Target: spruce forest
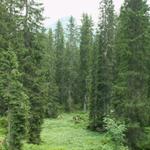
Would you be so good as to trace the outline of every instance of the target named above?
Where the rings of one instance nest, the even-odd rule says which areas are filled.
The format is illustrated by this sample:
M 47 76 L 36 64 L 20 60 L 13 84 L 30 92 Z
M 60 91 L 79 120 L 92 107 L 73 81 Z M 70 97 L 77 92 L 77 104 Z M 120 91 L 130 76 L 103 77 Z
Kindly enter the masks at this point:
M 76 18 L 71 15 L 66 25 L 59 19 L 54 28 L 47 28 L 42 24 L 45 19 L 43 14 L 44 8 L 42 3 L 37 0 L 0 0 L 0 150 L 150 150 L 150 6 L 146 0 L 125 0 L 121 7 L 119 14 L 115 12 L 113 0 L 99 0 L 99 17 L 98 24 L 95 24 L 91 16 L 87 13 L 83 13 L 80 24 L 77 24 Z

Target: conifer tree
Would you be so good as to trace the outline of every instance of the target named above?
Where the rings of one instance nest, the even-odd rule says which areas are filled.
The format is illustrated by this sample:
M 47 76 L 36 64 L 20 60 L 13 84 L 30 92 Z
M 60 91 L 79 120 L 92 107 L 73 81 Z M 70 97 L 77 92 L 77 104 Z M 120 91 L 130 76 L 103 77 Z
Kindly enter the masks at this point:
M 26 94 L 25 94 L 23 90 L 23 85 L 19 82 L 20 74 L 18 71 L 18 66 L 16 57 L 15 53 L 11 50 L 3 50 L 1 49 L 0 61 L 1 66 L 0 68 L 1 76 L 0 78 L 4 81 L 2 82 L 1 82 L 3 87 L 2 91 L 3 97 L 8 104 L 8 133 L 6 139 L 6 143 L 9 150 L 21 150 L 22 148 L 22 140 L 25 138 L 27 126 L 28 110 L 28 98 Z M 7 88 L 6 86 L 7 84 Z
M 8 117 L 8 128 L 6 140 L 6 144 L 8 149 L 11 150 L 21 150 L 22 145 L 22 141 L 25 137 L 26 133 L 27 120 L 28 114 L 28 98 L 26 94 L 24 92 L 23 86 L 20 80 L 21 75 L 19 71 L 19 67 L 16 52 L 17 52 L 14 45 L 14 39 L 12 39 L 12 36 L 14 36 L 14 30 L 16 26 L 16 22 L 14 19 L 14 15 L 10 14 L 11 11 L 8 11 L 8 7 L 10 3 L 7 2 L 9 1 L 3 1 L 0 6 L 1 11 L 0 12 L 0 21 L 1 19 L 0 28 L 1 30 L 0 35 L 1 39 L 0 40 L 0 52 L 1 50 L 0 57 L 0 100 L 2 97 L 1 106 L 6 108 L 4 110 L 5 113 Z
M 89 55 L 92 50 L 93 40 L 93 31 L 92 26 L 93 26 L 91 17 L 88 16 L 88 14 L 83 14 L 81 30 L 80 48 L 80 94 L 80 99 L 82 107 L 86 111 L 87 108 L 89 95 L 88 90 L 88 86 L 89 78 L 88 80 L 89 72 L 89 60 L 90 56 Z
M 96 72 L 96 76 L 93 82 L 96 82 L 96 90 L 92 92 L 96 92 L 95 100 L 92 100 L 90 104 L 94 107 L 91 107 L 91 117 L 91 127 L 92 129 L 101 128 L 103 131 L 104 126 L 104 122 L 103 121 L 105 116 L 109 113 L 110 109 L 111 100 L 112 94 L 112 78 L 113 54 L 113 49 L 114 29 L 114 10 L 113 1 L 111 0 L 102 0 L 100 3 L 100 11 L 99 30 L 99 34 L 98 32 L 99 37 L 98 42 L 99 42 L 97 51 L 96 64 L 96 68 L 95 66 Z
M 42 88 L 41 90 L 42 80 L 41 67 L 41 63 L 44 47 L 43 43 L 41 41 L 43 40 L 42 27 L 43 29 L 42 24 L 43 18 L 42 16 L 43 8 L 41 3 L 36 1 L 37 0 L 28 0 L 24 1 L 24 6 L 25 14 L 22 18 L 23 32 L 24 41 L 24 45 L 26 50 L 26 52 L 22 58 L 23 62 L 21 63 L 23 64 L 22 68 L 24 73 L 23 79 L 23 84 L 29 97 L 30 105 L 29 127 L 29 131 L 28 142 L 34 144 L 39 144 L 41 140 L 40 138 L 41 126 L 43 122 L 44 112 L 44 100 L 42 99 L 43 93 Z
M 44 96 L 45 102 L 45 117 L 57 117 L 58 113 L 58 86 L 57 86 L 55 77 L 56 71 L 56 67 L 55 63 L 56 59 L 56 55 L 54 47 L 54 40 L 53 33 L 52 29 L 49 29 L 48 35 L 47 33 L 44 33 L 45 36 L 44 41 L 45 45 L 44 43 L 45 47 L 46 45 L 45 49 L 42 62 L 42 71 L 44 75 L 43 80 L 43 86 L 42 86 L 45 92 Z
M 90 110 L 89 115 L 90 123 L 89 127 L 92 129 L 94 125 L 95 125 L 97 120 L 96 119 L 96 113 L 97 115 L 96 109 L 97 93 L 97 69 L 98 65 L 97 64 L 99 44 L 99 34 L 97 30 L 95 37 L 94 35 L 93 49 L 91 53 L 90 66 L 90 75 L 89 90 L 89 97 L 90 101 L 89 104 L 89 112 Z
M 6 47 L 8 47 L 7 41 L 7 37 L 6 37 L 5 33 L 9 30 L 8 27 L 8 22 L 3 18 L 7 18 L 9 15 L 6 8 L 6 7 L 7 6 L 2 3 L 0 6 L 0 21 L 1 19 L 0 24 L 1 31 L 0 34 L 0 48 L 3 49 Z M 5 101 L 4 97 L 3 99 L 3 95 L 4 94 L 0 93 L 0 116 L 6 115 L 6 111 L 8 110 L 8 105 L 7 101 Z M 1 86 L 1 90 L 3 88 L 2 84 Z M 5 38 L 4 37 L 5 34 Z
M 67 29 L 67 39 L 65 51 L 64 58 L 65 56 L 65 76 L 66 94 L 67 96 L 66 103 L 65 107 L 66 111 L 71 111 L 73 106 L 71 105 L 76 102 L 77 96 L 76 96 L 78 89 L 78 84 L 77 84 L 79 63 L 79 49 L 77 45 L 78 43 L 78 32 L 77 27 L 75 23 L 75 19 L 71 16 L 69 20 L 69 23 Z
M 147 66 L 149 50 L 148 42 L 149 38 L 148 34 L 149 22 L 148 6 L 146 0 L 126 0 L 121 10 L 121 14 L 119 18 L 119 22 L 117 34 L 116 39 L 116 53 L 117 63 L 116 68 L 117 66 L 116 74 L 117 74 L 115 82 L 114 90 L 115 92 L 114 103 L 116 114 L 124 119 L 127 125 L 128 129 L 127 136 L 129 144 L 132 149 L 140 149 L 138 141 L 141 137 L 141 133 L 143 133 L 143 127 L 148 125 L 148 109 L 149 103 L 147 99 L 148 89 L 148 68 Z
M 56 61 L 55 60 L 56 68 L 56 73 L 55 77 L 56 79 L 56 83 L 58 87 L 58 90 L 59 94 L 58 99 L 60 104 L 64 104 L 66 97 L 65 91 L 66 91 L 64 87 L 65 87 L 64 78 L 64 43 L 65 45 L 64 40 L 64 32 L 61 21 L 59 20 L 57 23 L 55 33 L 55 45 Z

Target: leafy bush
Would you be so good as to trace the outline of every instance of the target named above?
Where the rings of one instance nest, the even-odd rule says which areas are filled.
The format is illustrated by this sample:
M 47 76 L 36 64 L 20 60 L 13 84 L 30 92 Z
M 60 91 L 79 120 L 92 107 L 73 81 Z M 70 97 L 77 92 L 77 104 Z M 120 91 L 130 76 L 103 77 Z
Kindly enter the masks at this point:
M 116 149 L 118 150 L 122 148 L 120 147 L 122 147 L 125 140 L 125 138 L 124 140 L 126 128 L 125 124 L 113 118 L 114 119 L 107 117 L 105 118 L 104 119 L 104 123 L 106 124 L 105 129 L 106 127 L 107 133 L 111 136 L 112 142 L 113 140 L 115 144 L 115 148 L 113 149 L 117 150 Z

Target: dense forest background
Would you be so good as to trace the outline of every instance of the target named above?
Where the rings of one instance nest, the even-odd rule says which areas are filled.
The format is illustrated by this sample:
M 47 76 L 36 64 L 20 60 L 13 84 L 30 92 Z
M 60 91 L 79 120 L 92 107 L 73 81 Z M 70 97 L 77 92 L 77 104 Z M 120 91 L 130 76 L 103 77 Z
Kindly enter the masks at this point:
M 100 134 L 107 132 L 111 135 L 116 145 L 115 150 L 120 150 L 119 146 L 124 145 L 133 150 L 150 150 L 150 53 L 150 9 L 146 0 L 126 0 L 121 8 L 119 17 L 115 14 L 113 0 L 100 0 L 99 11 L 99 22 L 96 29 L 91 16 L 85 13 L 81 19 L 81 25 L 77 25 L 74 17 L 71 16 L 65 29 L 60 20 L 57 22 L 55 30 L 49 29 L 45 29 L 42 23 L 44 19 L 43 14 L 43 5 L 35 0 L 0 0 L 0 117 L 1 115 L 0 123 L 7 127 L 5 138 L 1 141 L 3 149 L 14 150 L 21 150 L 24 142 L 35 144 L 41 144 L 41 136 L 42 125 L 45 118 L 56 118 L 64 112 L 68 113 L 78 111 L 83 111 L 89 114 L 89 121 L 87 128 Z M 77 116 L 73 119 L 78 122 L 81 116 Z

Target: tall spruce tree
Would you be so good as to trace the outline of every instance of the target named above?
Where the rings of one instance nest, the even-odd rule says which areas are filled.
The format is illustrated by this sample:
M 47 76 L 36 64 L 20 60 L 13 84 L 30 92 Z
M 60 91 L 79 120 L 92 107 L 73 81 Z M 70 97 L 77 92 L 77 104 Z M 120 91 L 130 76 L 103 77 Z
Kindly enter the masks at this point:
M 98 64 L 97 66 L 98 60 L 97 62 L 98 57 L 99 41 L 99 33 L 97 30 L 95 37 L 94 35 L 93 49 L 91 53 L 90 66 L 90 71 L 89 78 L 90 76 L 89 89 L 89 101 L 90 99 L 89 106 L 89 112 L 90 110 L 89 114 L 90 124 L 89 126 L 92 130 L 93 126 L 95 129 L 96 123 L 96 118 L 97 118 L 96 114 L 97 114 L 96 110 L 97 94 L 97 70 Z
M 65 51 L 64 57 L 65 57 L 64 64 L 65 62 L 65 75 L 66 93 L 67 96 L 66 103 L 65 107 L 66 111 L 71 111 L 73 106 L 73 103 L 76 103 L 77 99 L 77 96 L 76 96 L 78 89 L 78 84 L 77 84 L 79 64 L 79 56 L 78 39 L 78 31 L 77 27 L 75 23 L 75 19 L 71 16 L 69 20 L 69 23 L 67 27 L 67 39 Z
M 3 18 L 7 18 L 9 15 L 8 11 L 7 13 L 6 5 L 5 5 L 2 3 L 1 2 L 0 9 L 0 21 L 1 19 L 0 24 L 0 48 L 3 49 L 7 47 L 8 47 L 7 41 L 8 37 L 7 38 L 5 33 L 9 30 L 8 27 L 8 23 L 6 19 Z M 3 97 L 3 93 L 1 93 L 0 96 L 0 114 L 1 116 L 6 115 L 6 111 L 8 110 L 8 105 L 6 100 L 5 102 L 5 99 Z M 1 86 L 1 90 L 3 88 L 2 84 Z M 5 39 L 4 37 L 5 34 Z
M 93 40 L 93 32 L 92 25 L 93 27 L 92 18 L 87 14 L 83 14 L 82 21 L 81 31 L 80 46 L 80 86 L 80 99 L 82 107 L 85 111 L 86 111 L 88 104 L 89 95 L 88 91 L 89 73 L 89 60 L 90 56 L 89 55 L 92 50 Z
M 8 117 L 8 133 L 6 139 L 6 145 L 9 150 L 21 150 L 22 148 L 22 143 L 25 138 L 27 126 L 28 111 L 29 107 L 28 106 L 28 98 L 26 94 L 25 94 L 23 90 L 23 85 L 19 82 L 20 74 L 18 71 L 18 65 L 16 56 L 13 50 L 4 50 L 6 51 L 1 51 L 0 62 L 1 60 L 1 80 L 2 78 L 4 82 L 2 82 L 3 90 L 1 91 L 5 100 L 8 104 L 8 113 L 7 111 Z M 7 84 L 7 88 L 6 86 Z
M 149 19 L 148 6 L 146 0 L 126 0 L 121 10 L 121 14 L 119 20 L 118 29 L 116 39 L 116 56 L 117 60 L 116 71 L 116 77 L 114 89 L 115 92 L 114 103 L 116 114 L 124 119 L 127 125 L 128 129 L 127 136 L 129 144 L 132 149 L 143 149 L 138 145 L 140 145 L 138 140 L 142 138 L 141 134 L 145 132 L 143 132 L 144 127 L 148 125 L 148 111 L 149 101 L 147 100 L 148 88 L 148 69 L 147 65 L 149 53 L 149 41 L 148 43 L 149 38 L 148 33 L 149 23 Z
M 43 27 L 42 26 L 43 17 L 42 16 L 43 8 L 41 3 L 35 0 L 25 0 L 24 3 L 24 14 L 22 17 L 23 34 L 24 38 L 24 44 L 26 51 L 26 52 L 22 58 L 23 62 L 22 61 L 23 66 L 22 66 L 24 74 L 23 79 L 23 84 L 29 97 L 30 105 L 29 127 L 29 135 L 28 142 L 31 143 L 35 144 L 39 144 L 41 140 L 40 139 L 41 126 L 43 122 L 44 112 L 44 100 L 42 99 L 43 93 L 41 86 L 42 77 L 41 70 L 41 63 L 43 52 L 44 46 L 42 42 L 43 38 L 42 34 L 41 32 Z
M 90 115 L 91 124 L 91 128 L 96 129 L 97 127 L 103 129 L 104 127 L 104 123 L 103 121 L 105 116 L 109 113 L 110 109 L 111 100 L 112 94 L 112 79 L 113 73 L 112 75 L 113 57 L 113 50 L 114 30 L 114 8 L 113 1 L 111 0 L 101 0 L 100 4 L 100 8 L 99 33 L 98 32 L 99 37 L 98 42 L 99 42 L 97 52 L 96 61 L 96 68 L 95 66 L 96 72 L 96 76 L 94 80 L 96 80 L 96 90 L 92 92 L 96 92 L 95 100 L 91 100 L 91 105 L 94 107 L 91 107 L 91 114 L 93 114 L 94 115 Z
M 0 21 L 1 19 L 0 27 L 1 31 L 0 34 L 1 39 L 0 40 L 0 52 L 1 50 L 0 59 L 0 99 L 2 98 L 3 102 L 2 100 L 1 106 L 5 108 L 4 112 L 8 117 L 8 128 L 6 140 L 6 145 L 9 150 L 21 150 L 22 145 L 22 141 L 24 138 L 26 134 L 26 129 L 28 113 L 28 98 L 26 94 L 24 92 L 23 86 L 20 81 L 20 79 L 21 75 L 19 71 L 19 67 L 16 52 L 17 54 L 17 49 L 15 49 L 14 41 L 16 41 L 11 37 L 15 37 L 16 26 L 17 22 L 14 18 L 16 17 L 14 13 L 11 11 L 11 7 L 8 10 L 8 6 L 13 6 L 16 2 L 2 1 L 0 7 L 1 11 L 0 12 Z
M 55 63 L 56 59 L 56 55 L 54 47 L 54 38 L 52 28 L 51 30 L 50 28 L 48 33 L 44 33 L 45 36 L 44 41 L 45 45 L 44 43 L 45 47 L 46 45 L 42 61 L 42 71 L 44 75 L 43 80 L 43 86 L 42 86 L 45 92 L 44 96 L 45 102 L 45 117 L 57 117 L 58 113 L 58 87 L 56 83 L 56 79 L 55 77 L 56 71 L 56 67 Z
M 64 79 L 64 43 L 65 45 L 64 40 L 64 29 L 63 29 L 61 21 L 59 20 L 57 23 L 55 33 L 55 46 L 56 60 L 55 62 L 56 66 L 56 73 L 55 77 L 56 79 L 56 83 L 58 87 L 59 97 L 58 95 L 58 100 L 60 104 L 64 104 L 65 100 L 66 100 L 66 96 L 65 92 L 66 94 Z

